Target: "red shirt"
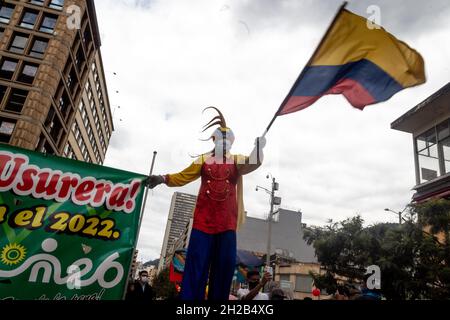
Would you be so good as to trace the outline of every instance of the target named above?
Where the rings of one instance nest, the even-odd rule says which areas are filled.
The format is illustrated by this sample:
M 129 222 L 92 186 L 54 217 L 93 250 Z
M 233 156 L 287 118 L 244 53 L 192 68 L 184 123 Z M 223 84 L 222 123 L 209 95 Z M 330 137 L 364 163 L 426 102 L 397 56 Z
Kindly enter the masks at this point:
M 194 213 L 193 228 L 209 234 L 215 234 L 230 230 L 235 231 L 237 226 L 238 208 L 236 194 L 236 187 L 239 175 L 235 163 L 216 163 L 212 157 L 203 163 L 201 170 L 201 184 Z

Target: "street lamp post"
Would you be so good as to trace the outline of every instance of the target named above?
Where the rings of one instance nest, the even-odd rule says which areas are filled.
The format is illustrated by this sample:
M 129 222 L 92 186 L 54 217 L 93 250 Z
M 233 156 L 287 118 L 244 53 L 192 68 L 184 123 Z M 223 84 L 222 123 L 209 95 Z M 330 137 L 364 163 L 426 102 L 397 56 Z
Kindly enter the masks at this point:
M 391 212 L 397 215 L 398 215 L 399 219 L 399 224 L 402 224 L 403 217 L 402 216 L 403 212 L 405 211 L 407 207 L 404 207 L 406 208 L 402 210 L 404 211 L 401 211 L 397 212 L 388 208 L 386 208 L 383 210 Z
M 274 211 L 274 206 L 276 205 L 280 205 L 281 203 L 281 198 L 279 197 L 275 197 L 275 191 L 279 190 L 279 185 L 276 181 L 276 179 L 272 177 L 272 186 L 271 190 L 269 190 L 263 187 L 259 186 L 256 187 L 256 191 L 260 190 L 258 189 L 263 189 L 264 191 L 270 195 L 270 210 L 268 220 L 268 228 L 267 247 L 266 262 L 266 266 L 270 267 L 270 262 L 271 242 L 272 226 L 272 222 Z M 266 177 L 269 178 L 269 175 Z
M 274 201 L 274 189 L 273 185 L 275 184 L 275 178 L 273 178 L 272 189 L 271 193 L 270 210 L 268 221 L 268 238 L 267 247 L 266 266 L 269 267 L 270 267 L 270 260 L 271 244 L 272 224 L 273 215 Z

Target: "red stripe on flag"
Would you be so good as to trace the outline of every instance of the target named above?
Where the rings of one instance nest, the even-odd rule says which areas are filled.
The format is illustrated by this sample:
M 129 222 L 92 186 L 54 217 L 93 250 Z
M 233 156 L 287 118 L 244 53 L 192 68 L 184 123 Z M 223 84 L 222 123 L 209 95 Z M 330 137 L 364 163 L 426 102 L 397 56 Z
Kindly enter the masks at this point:
M 376 102 L 374 98 L 370 94 L 360 83 L 354 80 L 350 79 L 343 79 L 326 92 L 325 91 L 324 95 L 331 94 L 343 94 L 352 106 L 361 110 L 363 110 L 365 106 L 372 104 Z M 278 114 L 280 115 L 284 115 L 298 111 L 304 109 L 308 107 L 323 96 L 291 96 L 283 107 Z
M 368 91 L 358 82 L 352 79 L 343 79 L 324 94 L 343 94 L 351 105 L 356 108 L 363 110 L 365 106 L 375 103 L 376 101 Z
M 321 97 L 319 96 L 291 96 L 283 107 L 278 114 L 283 115 L 298 111 L 306 108 L 312 104 Z

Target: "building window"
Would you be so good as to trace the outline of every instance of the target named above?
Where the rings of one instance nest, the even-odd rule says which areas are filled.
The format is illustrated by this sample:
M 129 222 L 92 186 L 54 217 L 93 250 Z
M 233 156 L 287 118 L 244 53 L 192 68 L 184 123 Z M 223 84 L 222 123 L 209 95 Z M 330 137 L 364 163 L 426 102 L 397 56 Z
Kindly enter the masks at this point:
M 442 141 L 443 153 L 443 157 L 445 173 L 450 173 L 450 137 Z
M 2 102 L 5 96 L 6 96 L 6 92 L 7 88 L 6 86 L 1 86 L 0 84 L 0 107 L 2 104 Z
M 5 29 L 4 28 L 0 28 L 0 41 L 3 37 L 4 31 Z
M 83 42 L 85 45 L 86 50 L 87 54 L 88 55 L 89 55 L 90 49 L 90 45 L 92 41 L 92 37 L 91 35 L 89 23 L 88 25 L 87 23 L 83 34 Z
M 33 10 L 25 10 L 20 25 L 22 27 L 30 29 L 34 29 L 34 26 L 36 22 L 38 14 L 38 12 Z
M 438 144 L 439 154 L 441 155 L 440 160 L 441 158 L 442 175 L 450 173 L 450 118 L 437 126 Z
M 86 117 L 83 117 L 83 123 L 84 127 L 87 127 L 89 124 L 89 119 L 86 115 Z
M 67 77 L 67 85 L 69 88 L 72 94 L 74 93 L 74 90 L 78 82 L 77 80 L 77 76 L 73 67 L 71 67 L 70 71 Z
M 69 143 L 67 143 L 67 145 L 65 147 L 63 154 L 66 158 L 72 159 L 74 158 L 74 154 L 73 149 Z
M 64 5 L 64 0 L 51 0 L 49 6 L 51 8 L 59 10 L 62 10 Z
M 7 143 L 9 143 L 15 127 L 16 123 L 16 121 L 11 119 L 4 118 L 0 118 L 0 142 Z
M 430 181 L 440 176 L 450 172 L 450 119 L 447 120 L 432 128 L 416 138 L 417 158 L 419 167 L 420 183 Z
M 312 289 L 312 285 L 313 281 L 311 276 L 307 275 L 296 275 L 295 291 L 310 293 Z
M 5 109 L 6 110 L 18 113 L 21 113 L 27 97 L 28 93 L 28 91 L 23 90 L 15 88 L 14 87 L 11 91 L 9 98 L 6 104 Z
M 70 108 L 70 101 L 68 96 L 65 90 L 64 91 L 59 100 L 59 109 L 63 115 L 65 117 L 66 117 Z
M 29 55 L 33 57 L 40 58 L 42 59 L 44 56 L 46 49 L 48 45 L 48 41 L 47 39 L 39 38 L 35 38 L 31 49 Z
M 36 5 L 43 6 L 45 1 L 46 0 L 30 0 L 29 2 Z
M 10 4 L 1 4 L 0 7 L 0 22 L 7 24 L 9 23 L 10 19 L 15 8 L 15 6 Z
M 67 144 L 64 149 L 63 154 L 64 156 L 68 156 L 67 155 L 70 150 L 71 149 L 69 144 Z
M 75 59 L 75 63 L 79 71 L 81 71 L 81 67 L 82 68 L 85 61 L 85 59 L 82 47 L 80 46 L 77 51 L 77 53 Z
M 89 122 L 89 120 L 86 109 L 84 108 L 84 104 L 82 107 L 83 109 L 79 112 L 81 112 L 81 116 L 83 121 L 83 125 L 86 127 L 88 126 Z
M 288 274 L 280 274 L 280 281 L 284 281 L 289 282 L 290 280 L 290 275 Z
M 53 31 L 54 31 L 57 19 L 57 16 L 46 14 L 45 14 L 40 28 L 39 30 L 43 32 L 49 33 L 53 33 Z
M 104 154 L 105 152 L 106 154 L 106 146 L 104 140 L 104 138 L 102 134 L 100 134 L 100 138 L 101 146 Z
M 75 79 L 74 80 L 73 75 L 72 70 L 71 70 L 68 75 L 66 79 L 66 83 L 69 88 L 70 90 L 73 84 Z
M 80 128 L 76 128 L 75 133 L 74 135 L 78 143 L 79 139 L 81 133 L 79 129 Z
M 89 23 L 88 25 L 87 23 L 84 34 L 83 35 L 83 39 L 86 44 L 89 45 L 89 43 L 90 43 L 92 39 L 90 29 Z
M 28 63 L 24 63 L 22 71 L 17 80 L 28 84 L 32 84 L 35 78 L 39 66 L 34 64 Z
M 19 33 L 21 34 L 15 34 L 13 40 L 10 45 L 9 50 L 9 51 L 21 54 L 23 54 L 27 45 L 28 39 L 28 35 Z
M 16 69 L 18 62 L 17 60 L 8 59 L 4 59 L 1 65 L 0 72 L 0 78 L 2 78 L 10 80 L 12 79 Z
M 110 131 L 108 125 L 109 124 L 105 124 L 106 131 L 107 137 L 108 142 L 111 136 Z
M 45 154 L 56 154 L 56 153 L 52 146 L 46 138 L 44 134 L 41 134 L 37 150 Z
M 47 118 L 45 122 L 45 126 L 48 132 L 55 143 L 57 145 L 59 142 L 63 132 L 63 128 L 61 122 L 58 117 L 54 109 L 55 108 L 51 108 L 48 114 Z

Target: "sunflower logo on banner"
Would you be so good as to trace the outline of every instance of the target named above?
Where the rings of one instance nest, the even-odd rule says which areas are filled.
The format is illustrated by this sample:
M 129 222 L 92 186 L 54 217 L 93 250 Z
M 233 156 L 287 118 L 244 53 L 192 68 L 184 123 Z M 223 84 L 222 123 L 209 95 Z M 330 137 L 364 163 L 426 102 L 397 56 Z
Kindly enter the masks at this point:
M 26 249 L 25 247 L 21 245 L 16 243 L 12 243 L 5 246 L 2 250 L 0 255 L 0 259 L 3 264 L 8 265 L 14 265 L 19 263 L 25 258 L 26 254 Z

